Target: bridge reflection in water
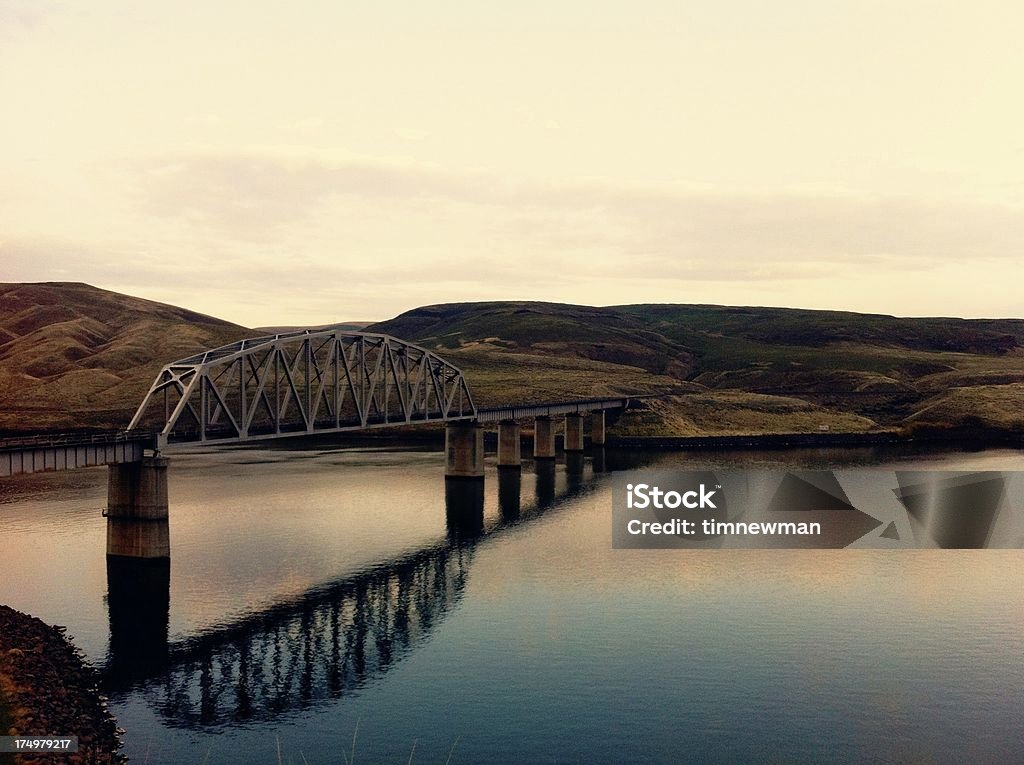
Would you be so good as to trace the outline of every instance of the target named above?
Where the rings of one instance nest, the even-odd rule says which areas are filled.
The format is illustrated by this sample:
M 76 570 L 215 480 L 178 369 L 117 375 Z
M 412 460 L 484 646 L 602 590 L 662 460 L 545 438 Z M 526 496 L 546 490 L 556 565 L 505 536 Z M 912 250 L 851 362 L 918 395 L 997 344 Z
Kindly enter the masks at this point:
M 554 461 L 537 461 L 535 496 L 524 501 L 520 471 L 498 470 L 498 516 L 485 522 L 483 481 L 448 481 L 445 490 L 447 537 L 429 547 L 311 590 L 294 601 L 277 605 L 230 624 L 174 643 L 168 640 L 170 567 L 168 559 L 153 560 L 112 558 L 108 560 L 110 651 L 103 673 L 104 689 L 113 698 L 139 688 L 169 725 L 187 727 L 221 726 L 278 719 L 345 696 L 381 675 L 428 638 L 433 628 L 460 602 L 477 546 L 508 528 L 552 512 L 592 489 L 611 460 L 597 449 L 590 472 L 582 455 L 567 455 L 565 479 L 560 488 Z

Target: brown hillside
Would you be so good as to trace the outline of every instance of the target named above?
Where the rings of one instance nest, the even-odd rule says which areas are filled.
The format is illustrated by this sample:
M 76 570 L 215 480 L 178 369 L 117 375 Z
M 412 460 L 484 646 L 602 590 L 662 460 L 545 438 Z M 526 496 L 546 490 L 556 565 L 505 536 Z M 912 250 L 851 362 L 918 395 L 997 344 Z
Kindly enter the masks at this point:
M 369 327 L 432 348 L 465 372 L 478 406 L 658 392 L 666 397 L 625 415 L 615 426 L 619 433 L 650 436 L 798 432 L 859 432 L 876 428 L 899 429 L 987 428 L 995 431 L 1021 433 L 1020 389 L 1024 383 L 1024 320 L 904 319 L 886 316 L 800 310 L 687 305 L 595 307 L 532 302 L 498 302 L 425 306 Z M 158 370 L 169 361 L 261 333 L 180 308 L 113 293 L 82 284 L 48 283 L 0 285 L 0 430 L 33 432 L 76 427 L 124 427 Z
M 508 404 L 507 397 L 555 398 L 558 391 L 584 396 L 618 392 L 657 392 L 674 394 L 641 413 L 629 412 L 615 427 L 632 435 L 676 436 L 704 433 L 815 432 L 824 425 L 834 432 L 853 432 L 871 428 L 956 427 L 966 417 L 992 430 L 1020 432 L 1009 387 L 1024 380 L 1024 321 L 1017 319 L 908 318 L 834 311 L 699 305 L 628 305 L 602 308 L 534 302 L 489 302 L 424 306 L 370 327 L 371 331 L 388 332 L 433 348 L 464 369 L 481 401 Z M 954 386 L 1007 386 L 1006 390 L 957 395 L 939 407 L 930 398 Z M 590 364 L 569 374 L 561 366 Z M 926 417 L 917 414 L 923 406 L 931 406 Z
M 251 330 L 185 309 L 115 293 L 79 283 L 42 283 L 34 284 L 0 284 L 0 430 L 21 431 L 89 426 L 108 427 L 126 424 L 158 370 L 169 361 L 251 335 Z

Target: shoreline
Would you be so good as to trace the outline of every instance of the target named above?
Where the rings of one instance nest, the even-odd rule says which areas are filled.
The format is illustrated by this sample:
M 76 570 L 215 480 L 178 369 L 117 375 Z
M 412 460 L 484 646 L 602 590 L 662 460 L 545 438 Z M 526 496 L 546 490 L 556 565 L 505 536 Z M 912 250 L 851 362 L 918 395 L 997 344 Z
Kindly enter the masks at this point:
M 859 447 L 901 445 L 960 448 L 1024 447 L 1024 433 L 981 428 L 941 429 L 920 429 L 911 434 L 894 430 L 881 430 L 866 432 L 816 432 L 671 436 L 657 435 L 608 435 L 606 445 L 610 448 L 706 450 Z M 229 448 L 241 449 L 274 447 L 300 450 L 312 447 L 347 446 L 430 446 L 445 443 L 444 429 L 435 428 L 386 433 L 382 431 L 333 435 L 312 435 L 230 445 Z M 484 434 L 485 444 L 492 449 L 497 444 L 497 433 L 488 429 Z M 530 431 L 524 427 L 521 440 L 524 447 L 531 443 Z M 194 444 L 171 445 L 186 450 Z M 563 436 L 558 432 L 555 442 L 560 442 Z M 590 436 L 585 436 L 585 441 L 590 448 Z
M 62 627 L 48 625 L 39 619 L 4 605 L 0 605 L 0 711 L 9 714 L 2 735 L 77 735 L 79 740 L 78 752 L 61 757 L 61 761 L 69 763 L 123 763 L 126 759 L 121 753 L 121 732 L 97 689 L 98 675 L 79 650 L 65 635 Z M 0 755 L 0 761 L 24 765 L 55 762 L 53 754 Z
M 656 435 L 607 435 L 606 447 L 613 448 L 693 450 L 698 449 L 723 450 L 738 449 L 833 448 L 908 445 L 975 449 L 1005 447 L 1024 448 L 1024 432 L 984 427 L 919 427 L 910 432 L 896 429 L 853 432 L 810 432 L 688 435 L 684 436 Z M 272 448 L 296 450 L 336 447 L 434 446 L 445 443 L 445 430 L 433 423 L 429 425 L 398 426 L 389 430 L 351 431 L 342 433 L 281 436 L 281 438 L 221 445 L 230 449 Z M 497 442 L 497 431 L 485 429 L 484 440 L 487 447 L 494 448 Z M 199 443 L 186 442 L 169 446 L 169 452 L 195 449 Z M 532 428 L 523 427 L 521 440 L 524 447 L 531 443 Z M 556 443 L 562 441 L 563 434 L 556 433 Z M 590 437 L 585 435 L 585 441 L 590 448 Z
M 613 447 L 667 449 L 710 449 L 719 450 L 756 448 L 761 449 L 859 447 L 890 445 L 915 445 L 931 447 L 969 447 L 973 448 L 1024 447 L 1024 434 L 981 430 L 945 430 L 932 433 L 922 432 L 909 435 L 894 431 L 884 431 L 853 433 L 810 433 L 682 436 L 609 436 L 607 445 Z
M 607 446 L 614 447 L 691 450 L 696 449 L 728 450 L 733 449 L 773 449 L 819 447 L 854 447 L 914 443 L 915 439 L 907 438 L 895 432 L 874 432 L 870 433 L 796 433 L 705 435 L 695 436 L 609 436 Z

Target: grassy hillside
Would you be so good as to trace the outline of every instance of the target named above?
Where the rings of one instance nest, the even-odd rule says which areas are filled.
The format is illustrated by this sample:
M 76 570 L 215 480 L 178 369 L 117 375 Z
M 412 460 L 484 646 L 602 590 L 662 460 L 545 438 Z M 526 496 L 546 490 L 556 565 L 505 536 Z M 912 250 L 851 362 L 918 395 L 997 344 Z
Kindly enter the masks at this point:
M 861 432 L 882 429 L 988 428 L 1024 432 L 1024 320 L 906 319 L 876 315 L 783 309 L 674 305 L 637 305 L 602 308 L 531 302 L 428 305 L 366 328 L 372 332 L 384 332 L 431 347 L 464 370 L 479 406 L 624 394 L 657 393 L 664 396 L 619 419 L 614 432 L 633 436 L 813 432 Z M 81 284 L 0 285 L 0 430 L 124 425 L 159 368 L 169 361 L 259 332 L 178 308 L 120 295 Z
M 833 431 L 918 427 L 925 423 L 939 427 L 972 425 L 1014 429 L 1012 385 L 1024 382 L 1024 320 L 909 319 L 878 315 L 788 309 L 674 305 L 637 305 L 603 308 L 522 302 L 430 305 L 370 327 L 372 331 L 389 332 L 436 348 L 462 366 L 485 401 L 499 404 L 522 388 L 561 389 L 582 395 L 645 390 L 674 393 L 673 397 L 627 417 L 618 428 L 655 435 L 754 432 L 801 432 L 827 426 Z M 559 371 L 561 364 L 590 361 L 598 379 Z M 1004 395 L 982 394 L 984 388 L 995 386 Z
M 201 350 L 245 338 L 252 331 L 221 320 L 176 307 L 118 294 L 77 283 L 43 283 L 39 284 L 0 284 L 0 429 L 9 431 L 75 427 L 124 427 L 158 371 L 166 363 Z

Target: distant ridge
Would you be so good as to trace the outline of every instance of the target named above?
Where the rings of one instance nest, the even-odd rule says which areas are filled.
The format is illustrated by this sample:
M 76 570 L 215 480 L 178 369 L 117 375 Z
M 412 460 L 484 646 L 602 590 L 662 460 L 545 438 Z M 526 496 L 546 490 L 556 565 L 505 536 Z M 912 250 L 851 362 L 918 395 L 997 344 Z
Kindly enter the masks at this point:
M 752 434 L 977 428 L 1024 434 L 1024 321 L 917 318 L 795 309 L 668 304 L 597 307 L 526 301 L 432 304 L 374 324 L 350 321 L 316 327 L 388 333 L 433 349 L 465 371 L 478 406 L 639 393 L 665 394 L 622 418 L 613 431 L 630 437 Z M 0 431 L 124 426 L 159 368 L 169 361 L 244 338 L 307 328 L 287 325 L 250 329 L 188 310 L 74 283 L 0 284 Z
M 527 301 L 426 305 L 369 328 L 439 348 L 465 371 L 477 389 L 494 394 L 514 384 L 517 364 L 558 365 L 572 359 L 619 368 L 604 378 L 608 387 L 631 376 L 622 369 L 647 372 L 646 383 L 677 394 L 673 399 L 650 404 L 649 412 L 632 417 L 639 435 L 779 432 L 788 428 L 858 430 L 882 427 L 911 429 L 985 427 L 1024 433 L 1024 319 L 902 318 L 876 314 L 796 309 L 673 304 L 638 304 L 602 308 Z
M 336 329 L 344 331 L 361 331 L 374 322 L 346 321 L 342 322 L 310 326 L 301 325 L 281 326 L 266 326 L 253 328 L 255 332 L 269 335 L 293 332 L 308 329 L 313 330 Z

